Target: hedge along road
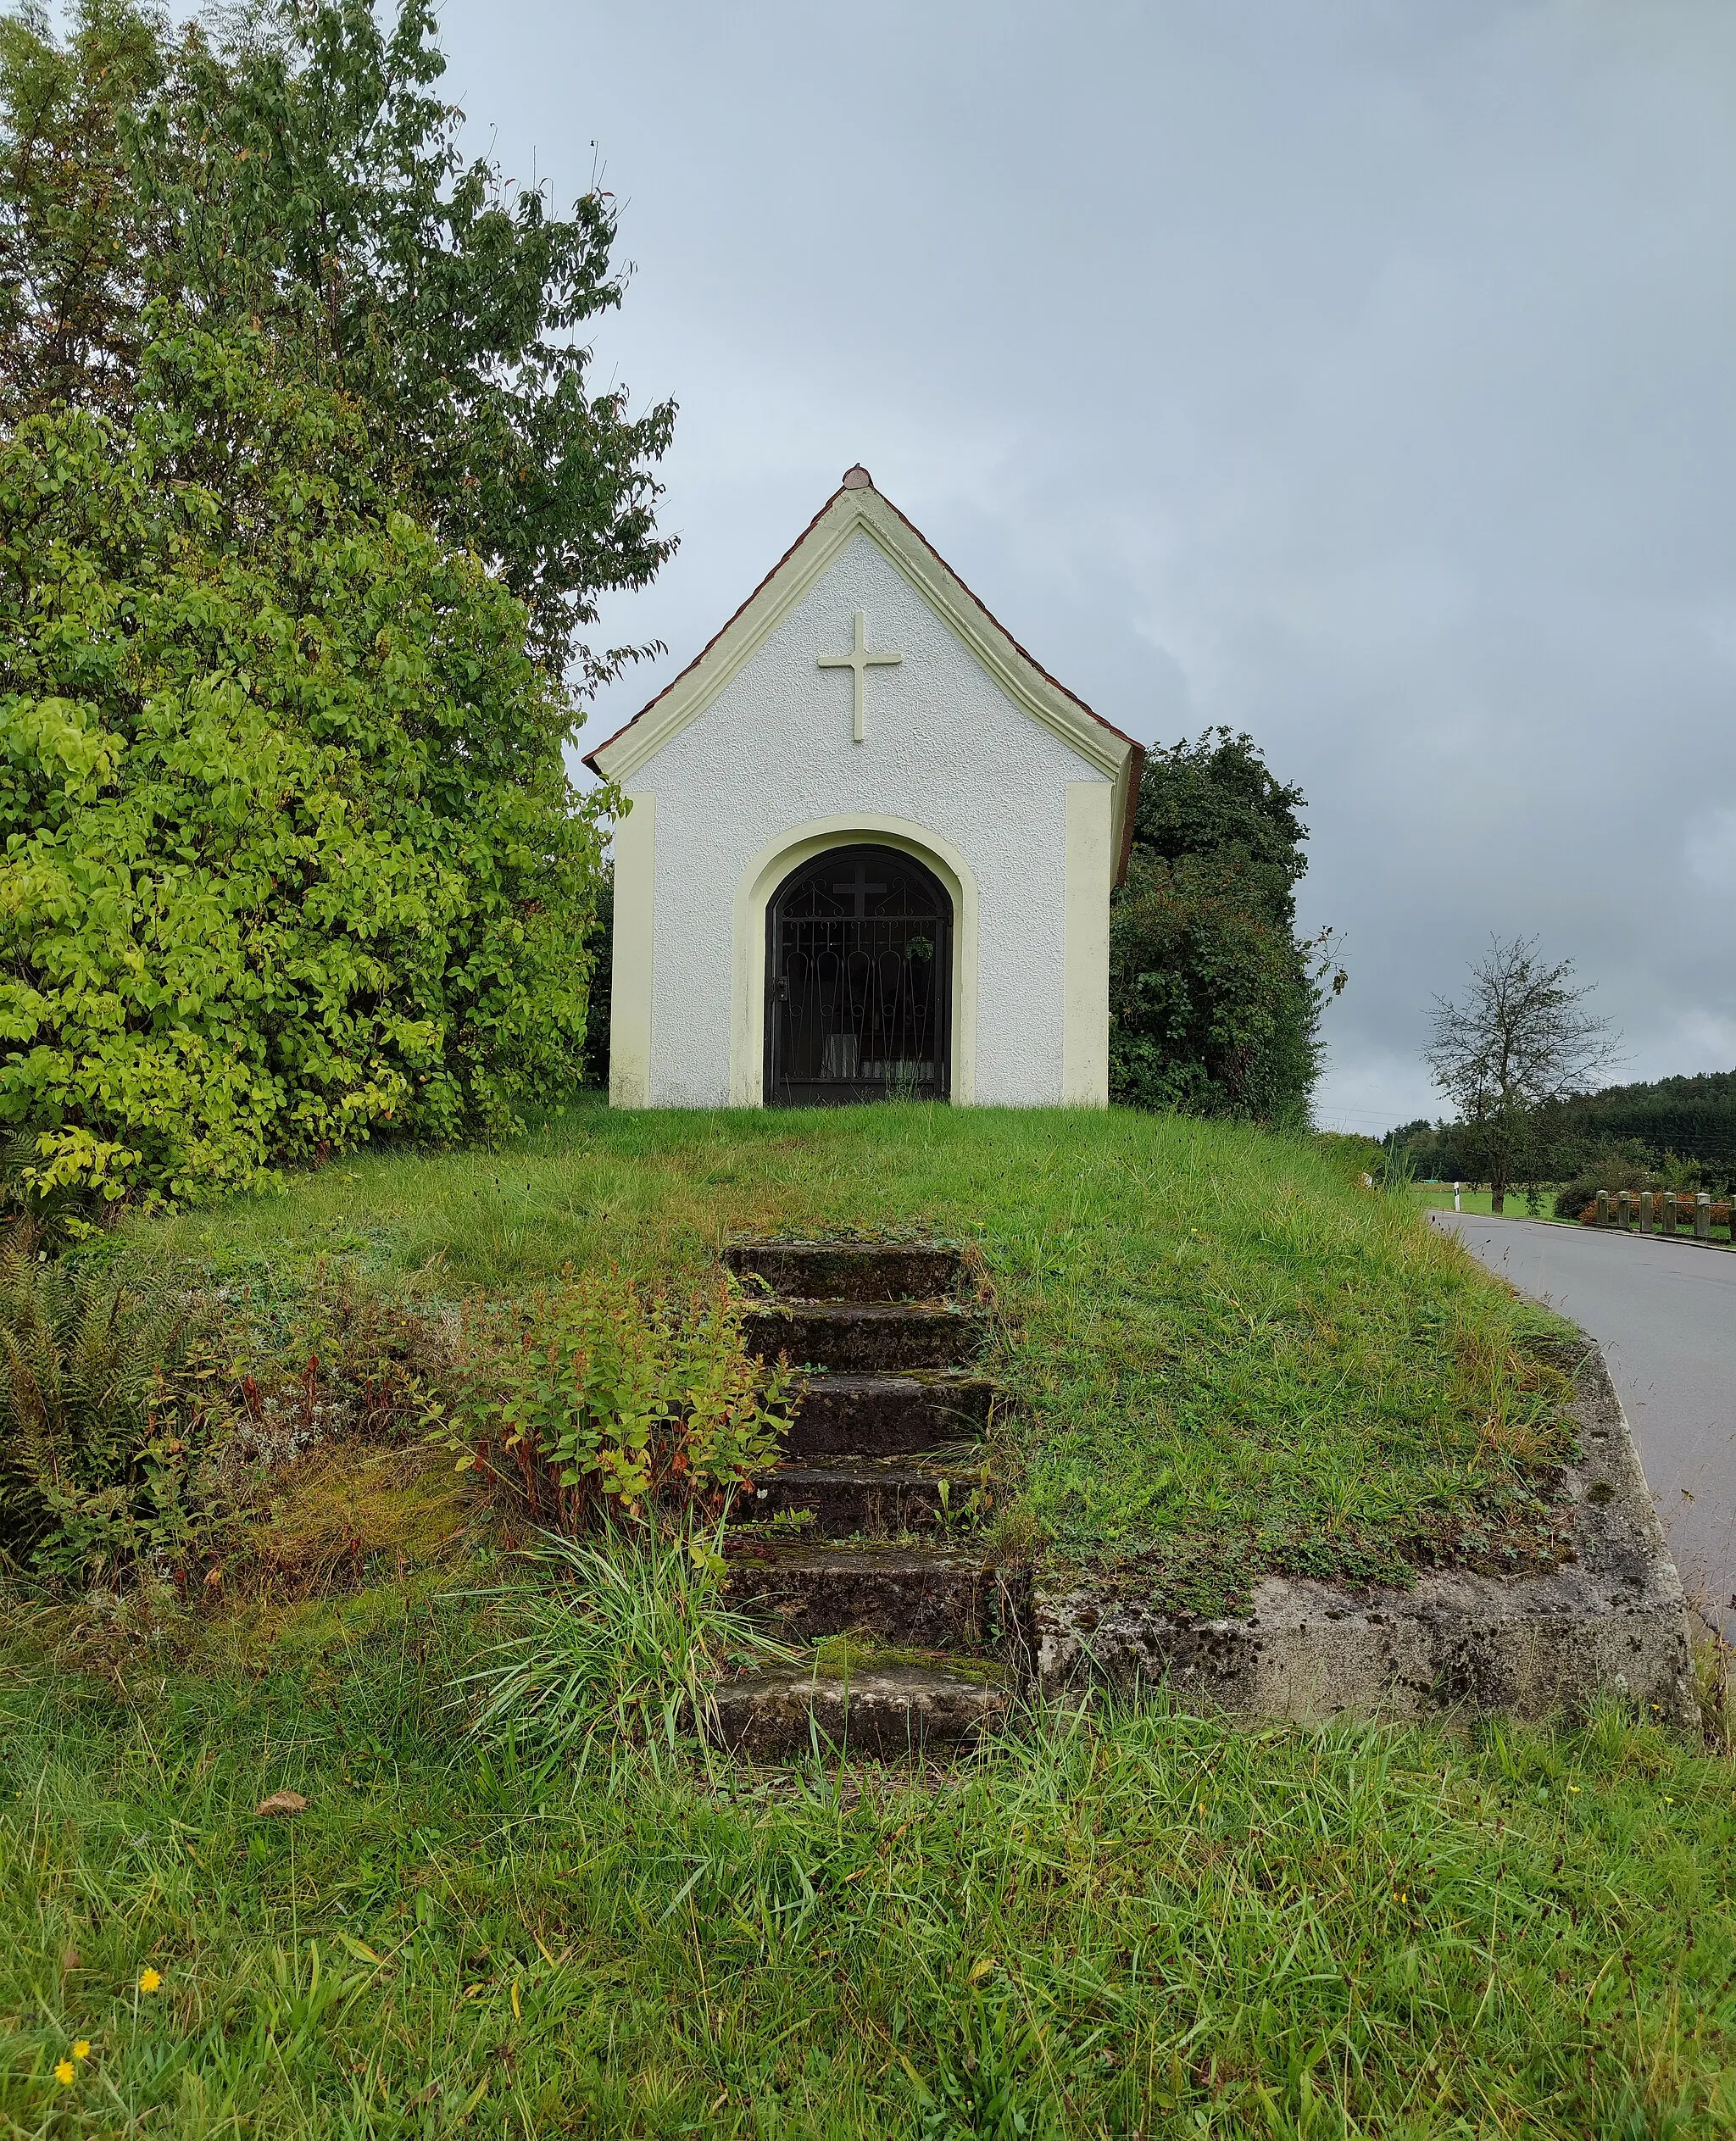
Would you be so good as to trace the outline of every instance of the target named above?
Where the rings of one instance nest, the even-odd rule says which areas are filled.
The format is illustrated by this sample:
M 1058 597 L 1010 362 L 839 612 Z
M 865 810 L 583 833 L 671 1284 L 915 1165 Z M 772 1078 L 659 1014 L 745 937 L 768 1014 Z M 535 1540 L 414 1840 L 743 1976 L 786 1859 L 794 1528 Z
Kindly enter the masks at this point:
M 1466 1248 L 1511 1283 L 1572 1320 L 1600 1342 L 1638 1443 L 1647 1479 L 1689 1595 L 1736 1640 L 1736 1254 L 1697 1247 L 1689 1242 L 1438 1211 L 1431 1219 L 1455 1230 Z

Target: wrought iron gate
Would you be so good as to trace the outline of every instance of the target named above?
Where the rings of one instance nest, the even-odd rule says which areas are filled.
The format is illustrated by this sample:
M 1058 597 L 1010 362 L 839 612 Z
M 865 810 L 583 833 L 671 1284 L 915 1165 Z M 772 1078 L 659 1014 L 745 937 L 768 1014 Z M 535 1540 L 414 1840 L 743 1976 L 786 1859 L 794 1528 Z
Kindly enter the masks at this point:
M 952 909 L 939 881 L 911 857 L 887 848 L 858 846 L 828 852 L 800 868 L 780 887 L 767 909 L 765 1098 L 770 1105 L 834 1104 L 900 1098 L 947 1098 L 949 1089 Z

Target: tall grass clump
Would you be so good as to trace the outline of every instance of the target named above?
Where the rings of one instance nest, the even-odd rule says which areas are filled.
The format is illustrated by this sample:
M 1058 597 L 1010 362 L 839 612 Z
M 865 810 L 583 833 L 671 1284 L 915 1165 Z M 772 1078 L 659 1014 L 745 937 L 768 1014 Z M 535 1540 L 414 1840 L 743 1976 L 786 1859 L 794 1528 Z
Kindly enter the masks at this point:
M 789 1655 L 723 1601 L 724 1565 L 716 1539 L 683 1527 L 669 1534 L 612 1528 L 597 1539 L 578 1540 L 548 1533 L 524 1557 L 531 1582 L 487 1595 L 515 1629 L 458 1681 L 458 1695 L 471 1708 L 470 1731 L 480 1738 L 507 1740 L 534 1758 L 564 1757 L 584 1770 L 596 1755 L 646 1751 L 658 1758 L 673 1756 L 711 1715 L 714 1687 L 726 1663 Z

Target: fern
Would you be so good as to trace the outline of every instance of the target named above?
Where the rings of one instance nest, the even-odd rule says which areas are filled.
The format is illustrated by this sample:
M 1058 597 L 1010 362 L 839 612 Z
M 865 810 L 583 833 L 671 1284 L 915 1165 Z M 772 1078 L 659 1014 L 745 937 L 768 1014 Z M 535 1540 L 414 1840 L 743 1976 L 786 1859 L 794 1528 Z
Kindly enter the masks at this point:
M 24 1221 L 0 1243 L 0 1554 L 49 1575 L 88 1577 L 165 1558 L 173 1574 L 215 1518 L 214 1449 L 228 1417 L 208 1354 L 203 1312 L 164 1276 L 108 1273 L 48 1257 L 40 1230 Z

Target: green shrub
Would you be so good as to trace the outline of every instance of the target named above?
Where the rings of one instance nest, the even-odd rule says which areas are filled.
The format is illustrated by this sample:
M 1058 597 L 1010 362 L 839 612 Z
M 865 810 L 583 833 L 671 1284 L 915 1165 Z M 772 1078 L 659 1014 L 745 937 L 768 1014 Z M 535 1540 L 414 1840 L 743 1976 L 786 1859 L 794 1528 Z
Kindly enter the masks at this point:
M 1314 1132 L 1310 1142 L 1342 1169 L 1354 1182 L 1362 1182 L 1365 1176 L 1372 1181 L 1380 1180 L 1387 1164 L 1386 1150 L 1379 1142 L 1360 1133 L 1325 1131 Z
M 1638 1191 L 1655 1187 L 1658 1179 L 1656 1171 L 1647 1164 L 1626 1154 L 1612 1154 L 1583 1168 L 1574 1178 L 1558 1188 L 1553 1204 L 1557 1218 L 1577 1220 L 1588 1204 L 1594 1203 L 1600 1189 Z
M 1303 1123 L 1321 1057 L 1317 1023 L 1327 995 L 1343 990 L 1346 976 L 1333 967 L 1333 932 L 1300 941 L 1295 930 L 1294 887 L 1306 869 L 1301 791 L 1276 780 L 1250 737 L 1222 728 L 1146 754 L 1140 781 L 1127 880 L 1111 904 L 1110 1093 L 1113 1100 L 1143 1107 L 1253 1118 L 1287 1126 Z
M 551 1586 L 493 1593 L 516 1629 L 459 1682 L 460 1694 L 472 1707 L 471 1730 L 487 1738 L 510 1734 L 518 1747 L 537 1755 L 560 1755 L 584 1766 L 597 1750 L 637 1748 L 672 1754 L 684 1734 L 702 1726 L 724 1663 L 790 1655 L 722 1604 L 723 1565 L 715 1541 L 682 1527 L 670 1537 L 615 1532 L 595 1543 L 548 1535 L 526 1560 Z
M 448 1425 L 469 1447 L 465 1460 L 520 1493 L 536 1520 L 572 1532 L 612 1512 L 637 1518 L 653 1509 L 722 1512 L 732 1494 L 776 1460 L 799 1391 L 799 1379 L 785 1361 L 766 1369 L 746 1350 L 740 1299 L 726 1275 L 686 1296 L 633 1285 L 615 1273 L 583 1275 L 522 1302 L 474 1303 L 465 1312 L 461 1371 Z
M 47 1260 L 35 1229 L 21 1226 L 0 1247 L 0 1553 L 53 1579 L 114 1579 L 149 1566 L 186 1588 L 192 1565 L 214 1545 L 223 1527 L 226 1499 L 218 1462 L 230 1428 L 227 1382 L 209 1348 L 203 1313 L 164 1278 L 116 1276 Z
M 1171 863 L 1135 848 L 1127 882 L 1110 909 L 1110 1099 L 1135 1106 L 1284 1122 L 1302 1120 L 1319 1053 L 1315 1033 L 1321 997 L 1289 926 L 1265 913 L 1247 892 L 1243 865 L 1234 859 L 1187 856 Z
M 1409 1147 L 1399 1140 L 1377 1140 L 1360 1133 L 1316 1131 L 1310 1141 L 1347 1172 L 1353 1182 L 1406 1195 L 1415 1182 L 1416 1172 L 1415 1159 Z
M 565 692 L 526 652 L 526 611 L 472 556 L 453 552 L 355 476 L 360 420 L 348 403 L 281 373 L 264 342 L 168 321 L 146 353 L 137 409 L 125 425 L 81 411 L 27 419 L 0 442 L 0 1128 L 25 1131 L 36 1148 L 24 1187 L 37 1202 L 74 1192 L 97 1204 L 137 1193 L 181 1198 L 260 1184 L 283 1164 L 327 1156 L 383 1130 L 437 1142 L 506 1130 L 519 1109 L 577 1082 L 586 1023 L 586 955 L 606 791 L 581 800 L 567 782 L 561 748 L 576 718 Z M 221 490 L 185 473 L 222 448 Z

